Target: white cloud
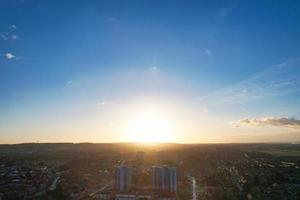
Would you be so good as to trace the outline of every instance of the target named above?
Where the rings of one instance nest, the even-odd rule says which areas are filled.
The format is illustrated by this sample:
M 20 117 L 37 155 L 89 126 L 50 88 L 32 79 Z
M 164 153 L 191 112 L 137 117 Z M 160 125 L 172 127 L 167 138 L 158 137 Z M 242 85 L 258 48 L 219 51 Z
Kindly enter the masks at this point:
M 15 57 L 16 56 L 11 53 L 6 53 L 5 56 L 8 60 L 14 59 Z
M 13 29 L 17 29 L 17 26 L 13 24 L 14 25 L 11 25 L 12 30 Z
M 247 125 L 248 126 L 258 127 L 271 126 L 281 127 L 294 128 L 300 128 L 300 121 L 299 119 L 283 117 L 279 118 L 273 117 L 264 117 L 266 118 L 261 118 L 255 119 L 257 118 L 251 119 L 248 118 L 239 120 L 236 122 L 232 123 L 232 125 L 238 127 Z

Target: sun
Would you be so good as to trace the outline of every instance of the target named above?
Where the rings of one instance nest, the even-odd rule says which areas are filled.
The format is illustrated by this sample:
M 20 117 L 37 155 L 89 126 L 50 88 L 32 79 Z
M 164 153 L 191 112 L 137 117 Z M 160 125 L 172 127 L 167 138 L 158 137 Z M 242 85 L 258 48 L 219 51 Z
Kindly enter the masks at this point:
M 144 143 L 158 143 L 169 142 L 173 140 L 172 133 L 173 129 L 173 125 L 170 118 L 167 113 L 160 110 L 144 110 L 136 113 L 128 122 L 126 137 L 129 141 L 133 142 Z

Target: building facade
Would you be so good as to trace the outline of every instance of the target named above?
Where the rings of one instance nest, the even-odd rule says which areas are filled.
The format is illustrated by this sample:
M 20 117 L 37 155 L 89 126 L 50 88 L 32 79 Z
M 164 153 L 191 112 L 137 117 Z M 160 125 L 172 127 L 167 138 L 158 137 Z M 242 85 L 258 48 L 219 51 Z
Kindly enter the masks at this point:
M 177 191 L 177 176 L 176 167 L 160 166 L 155 166 L 151 169 L 153 170 L 152 179 L 153 185 L 153 189 L 158 192 L 165 193 L 176 193 Z
M 120 166 L 116 168 L 115 186 L 117 191 L 121 192 L 125 192 L 130 190 L 131 188 L 132 190 L 133 182 L 133 168 L 126 166 Z

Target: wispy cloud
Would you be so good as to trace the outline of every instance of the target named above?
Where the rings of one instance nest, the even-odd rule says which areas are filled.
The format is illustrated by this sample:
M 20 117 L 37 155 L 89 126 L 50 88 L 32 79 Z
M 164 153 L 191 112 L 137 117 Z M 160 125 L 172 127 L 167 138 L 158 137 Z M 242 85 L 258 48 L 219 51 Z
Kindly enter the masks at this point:
M 14 57 L 16 56 L 11 53 L 7 53 L 4 55 L 6 59 L 10 60 L 16 58 Z
M 223 7 L 218 10 L 217 15 L 220 19 L 223 19 L 227 17 L 232 11 L 236 6 L 238 2 L 237 0 L 235 1 L 230 5 Z
M 281 127 L 294 128 L 300 129 L 300 121 L 299 119 L 283 117 L 279 118 L 273 117 L 264 117 L 266 118 L 261 118 L 255 119 L 257 118 L 251 119 L 248 118 L 239 120 L 237 122 L 233 122 L 232 125 L 236 127 L 245 126 L 245 125 L 248 126 L 258 127 L 271 126 Z
M 19 37 L 16 33 L 17 26 L 13 24 L 14 25 L 12 25 L 8 27 L 6 27 L 6 30 L 2 32 L 0 32 L 0 39 L 4 40 L 2 41 L 17 40 Z M 13 53 L 9 52 L 3 54 L 4 58 L 8 59 L 7 60 L 19 59 L 22 57 L 16 57 Z
M 105 106 L 112 104 L 112 102 L 110 101 L 100 101 L 96 103 L 96 106 L 100 107 Z
M 0 38 L 5 41 L 8 40 L 16 40 L 20 37 L 16 34 L 16 29 L 17 29 L 16 25 L 12 25 L 8 28 L 5 28 L 7 29 L 1 32 L 0 33 Z
M 295 59 L 290 59 L 280 64 L 269 67 L 262 71 L 238 83 L 224 88 L 210 94 L 200 99 L 201 102 L 207 105 L 231 104 L 243 102 L 277 95 L 281 95 L 294 92 L 300 90 L 300 57 Z
M 205 49 L 204 51 L 207 56 L 211 56 L 212 55 L 212 51 L 209 49 Z
M 68 80 L 66 83 L 66 85 L 70 85 L 74 83 L 73 82 L 72 80 Z
M 161 69 L 155 66 L 152 67 L 150 67 L 149 70 L 151 73 L 158 73 L 160 70 Z
M 7 40 L 9 37 L 7 33 L 5 32 L 1 33 L 0 34 L 0 38 L 3 40 Z
M 232 9 L 232 7 L 224 7 L 220 9 L 217 14 L 221 19 L 225 18 L 230 12 Z
M 73 80 L 69 80 L 65 82 L 65 87 L 69 88 L 73 87 L 74 84 Z
M 5 41 L 8 40 L 15 40 L 19 39 L 19 36 L 15 34 L 12 34 L 4 32 L 2 33 L 0 33 L 0 38 Z
M 14 34 L 12 36 L 11 34 L 11 39 L 16 40 L 20 37 L 19 36 Z
M 115 17 L 109 17 L 108 16 L 107 21 L 112 22 L 120 22 L 120 19 L 119 19 Z

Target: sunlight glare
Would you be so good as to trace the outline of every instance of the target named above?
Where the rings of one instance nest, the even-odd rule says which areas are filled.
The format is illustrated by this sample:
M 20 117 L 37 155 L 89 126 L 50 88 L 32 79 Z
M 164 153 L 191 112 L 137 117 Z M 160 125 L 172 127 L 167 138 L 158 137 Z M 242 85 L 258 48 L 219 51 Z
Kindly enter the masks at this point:
M 135 115 L 131 119 L 128 124 L 127 136 L 128 140 L 132 142 L 145 143 L 156 143 L 169 142 L 173 139 L 171 134 L 173 130 L 172 128 L 172 124 L 169 117 L 168 118 L 167 114 L 161 111 L 152 110 L 150 111 L 143 111 L 139 112 Z

